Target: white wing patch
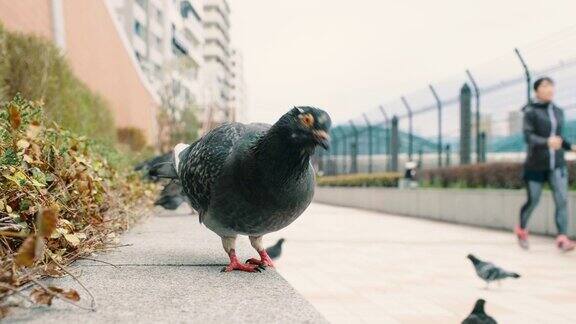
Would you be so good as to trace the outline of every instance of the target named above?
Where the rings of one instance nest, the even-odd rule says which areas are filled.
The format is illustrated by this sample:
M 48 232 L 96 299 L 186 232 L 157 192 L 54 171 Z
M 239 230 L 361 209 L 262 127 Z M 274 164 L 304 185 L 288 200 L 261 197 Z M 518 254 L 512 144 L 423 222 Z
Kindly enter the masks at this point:
M 175 164 L 174 166 L 177 174 L 179 174 L 179 169 L 180 159 L 179 157 L 180 153 L 190 146 L 190 145 L 182 143 L 178 143 L 174 148 L 174 158 Z

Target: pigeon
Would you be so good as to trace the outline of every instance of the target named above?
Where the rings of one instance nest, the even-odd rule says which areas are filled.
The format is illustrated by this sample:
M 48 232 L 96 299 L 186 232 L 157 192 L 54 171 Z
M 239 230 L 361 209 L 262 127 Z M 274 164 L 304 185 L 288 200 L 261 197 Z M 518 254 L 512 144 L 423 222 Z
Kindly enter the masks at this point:
M 497 324 L 497 322 L 490 316 L 486 314 L 484 309 L 485 303 L 485 299 L 478 299 L 476 302 L 474 307 L 471 313 L 467 318 L 462 321 L 462 324 Z
M 182 188 L 180 184 L 177 180 L 172 180 L 166 185 L 165 185 L 160 194 L 160 197 L 155 201 L 154 205 L 159 205 L 168 210 L 174 210 L 178 208 L 183 202 L 187 201 L 187 197 L 182 193 Z
M 280 230 L 295 221 L 311 203 L 315 187 L 315 174 L 310 158 L 318 146 L 328 149 L 331 118 L 325 111 L 313 107 L 301 106 L 292 108 L 273 125 L 258 123 L 247 124 L 237 123 L 225 123 L 215 128 L 190 145 L 180 143 L 175 146 L 171 161 L 158 163 L 152 167 L 153 174 L 166 178 L 179 179 L 192 207 L 198 212 L 200 222 L 221 237 L 223 247 L 231 262 L 221 271 L 229 272 L 235 270 L 250 272 L 259 272 L 266 267 L 273 267 L 273 262 L 261 243 L 263 235 Z M 248 235 L 253 248 L 258 252 L 260 259 L 251 258 L 244 263 L 238 261 L 235 250 L 235 243 L 238 235 Z
M 285 240 L 284 238 L 280 238 L 273 246 L 271 246 L 265 249 L 269 257 L 273 260 L 279 258 L 282 252 L 282 246 Z
M 134 167 L 134 171 L 142 171 L 144 174 L 144 178 L 145 178 L 154 182 L 159 182 L 159 177 L 149 171 L 155 166 L 160 163 L 170 162 L 172 158 L 173 152 L 169 152 L 164 154 L 153 157 L 138 164 Z
M 466 257 L 470 259 L 474 266 L 476 272 L 479 277 L 486 282 L 486 288 L 488 288 L 490 282 L 496 281 L 498 282 L 503 279 L 510 278 L 520 278 L 520 275 L 517 273 L 507 271 L 491 263 L 483 261 L 471 254 Z

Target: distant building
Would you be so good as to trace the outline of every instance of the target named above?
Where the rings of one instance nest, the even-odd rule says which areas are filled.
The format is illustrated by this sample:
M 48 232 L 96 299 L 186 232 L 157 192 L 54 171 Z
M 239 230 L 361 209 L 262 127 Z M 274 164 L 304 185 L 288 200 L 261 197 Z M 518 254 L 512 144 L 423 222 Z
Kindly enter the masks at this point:
M 234 120 L 240 122 L 246 122 L 248 118 L 247 113 L 247 94 L 242 55 L 237 49 L 233 49 L 231 55 L 232 81 L 233 86 L 232 90 L 231 107 L 234 116 Z
M 205 67 L 203 71 L 204 84 L 203 121 L 204 131 L 209 129 L 222 122 L 231 121 L 235 119 L 233 112 L 231 111 L 232 91 L 233 86 L 232 79 L 231 54 L 230 41 L 230 8 L 226 0 L 203 0 L 203 12 L 204 18 L 203 22 L 205 43 L 204 44 L 204 53 Z
M 161 97 L 175 97 L 179 107 L 193 104 L 197 109 L 204 133 L 222 122 L 246 119 L 245 111 L 246 97 L 241 57 L 230 48 L 230 8 L 226 0 L 116 0 L 116 10 L 128 35 L 134 51 L 144 72 Z
M 102 96 L 109 104 L 115 120 L 115 127 L 135 127 L 143 130 L 150 144 L 157 144 L 157 131 L 156 116 L 160 101 L 153 88 L 142 72 L 126 35 L 115 16 L 112 1 L 17 0 L 0 0 L 0 22 L 9 30 L 38 35 L 52 41 L 61 48 L 76 76 L 92 90 Z
M 203 50 L 204 36 L 202 17 L 202 0 L 176 0 L 172 1 L 158 0 L 115 0 L 117 14 L 125 29 L 136 56 L 144 73 L 152 84 L 161 98 L 180 108 L 193 105 L 199 106 L 202 101 L 202 89 L 201 70 L 204 63 Z
M 522 132 L 523 117 L 521 111 L 510 111 L 508 114 L 508 135 L 511 135 L 516 134 Z
M 492 120 L 492 116 L 488 114 L 481 114 L 480 117 L 480 132 L 484 132 L 486 134 L 486 138 L 489 140 L 494 134 L 493 124 Z M 476 132 L 476 121 L 475 114 L 473 114 L 471 120 L 472 124 L 471 131 L 472 136 L 475 136 Z

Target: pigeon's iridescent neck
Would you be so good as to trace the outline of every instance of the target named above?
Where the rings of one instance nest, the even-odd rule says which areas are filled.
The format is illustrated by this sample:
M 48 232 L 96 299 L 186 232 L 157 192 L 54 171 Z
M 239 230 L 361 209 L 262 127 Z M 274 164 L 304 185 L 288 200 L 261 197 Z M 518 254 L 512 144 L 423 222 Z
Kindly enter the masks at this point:
M 270 170 L 272 174 L 276 174 L 279 179 L 283 180 L 299 178 L 308 171 L 309 165 L 310 157 L 313 152 L 313 148 L 302 147 L 289 140 L 290 132 L 287 128 L 275 125 L 256 143 L 254 151 L 263 168 Z

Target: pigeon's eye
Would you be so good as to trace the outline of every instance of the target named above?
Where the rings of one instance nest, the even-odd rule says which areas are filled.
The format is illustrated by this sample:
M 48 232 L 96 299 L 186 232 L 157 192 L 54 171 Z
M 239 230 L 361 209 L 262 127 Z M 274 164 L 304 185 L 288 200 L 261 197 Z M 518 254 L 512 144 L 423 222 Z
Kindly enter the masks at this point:
M 299 115 L 300 122 L 307 127 L 311 128 L 313 126 L 314 122 L 314 117 L 309 113 L 305 113 L 307 114 L 303 114 Z

